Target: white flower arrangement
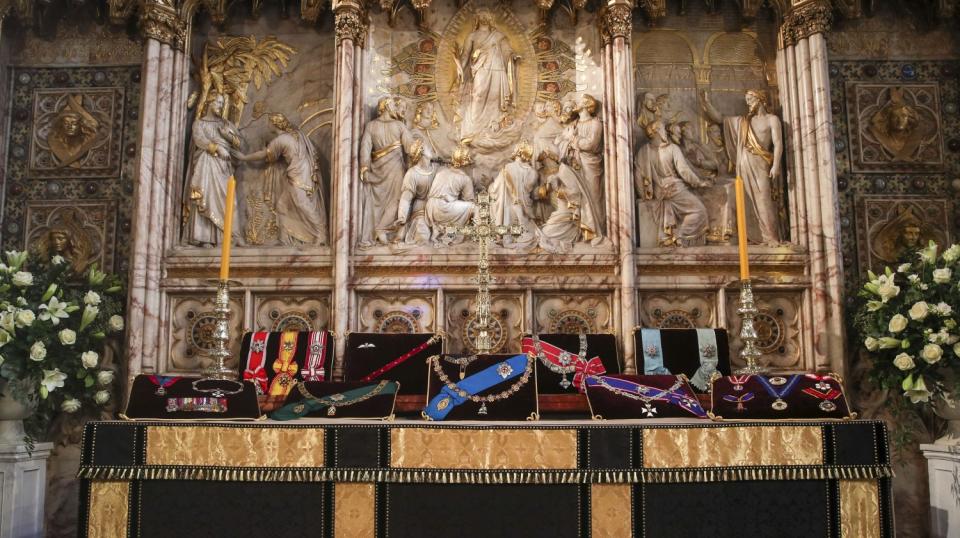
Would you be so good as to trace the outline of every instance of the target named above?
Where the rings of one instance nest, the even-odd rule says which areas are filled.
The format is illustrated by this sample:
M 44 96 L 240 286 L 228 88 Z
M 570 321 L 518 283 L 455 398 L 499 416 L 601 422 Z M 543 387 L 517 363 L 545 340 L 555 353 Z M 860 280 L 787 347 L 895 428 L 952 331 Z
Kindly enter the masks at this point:
M 959 386 L 955 387 L 946 383 L 946 379 L 960 379 L 960 334 L 954 306 L 960 305 L 960 266 L 960 246 L 952 245 L 938 255 L 939 246 L 932 242 L 914 254 L 911 262 L 898 265 L 895 272 L 888 267 L 881 276 L 868 272 L 869 279 L 860 292 L 862 303 L 856 314 L 855 322 L 863 344 L 873 361 L 870 378 L 882 388 L 900 390 L 911 404 L 932 405 L 932 398 L 958 394 Z

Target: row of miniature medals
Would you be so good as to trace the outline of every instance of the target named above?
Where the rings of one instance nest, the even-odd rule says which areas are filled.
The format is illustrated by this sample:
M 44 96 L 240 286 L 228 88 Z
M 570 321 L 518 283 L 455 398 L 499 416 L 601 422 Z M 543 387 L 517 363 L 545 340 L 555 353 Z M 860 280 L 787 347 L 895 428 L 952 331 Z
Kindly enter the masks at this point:
M 726 401 L 737 404 L 737 411 L 744 411 L 746 403 L 754 399 L 755 395 L 751 392 L 745 392 L 745 386 L 750 379 L 755 377 L 757 381 L 761 384 L 769 395 L 775 399 L 770 406 L 776 411 L 785 411 L 789 406 L 785 399 L 791 394 L 799 381 L 803 377 L 802 374 L 795 374 L 788 378 L 781 376 L 770 377 L 745 375 L 728 377 L 734 390 L 738 395 L 729 394 L 722 396 Z M 831 412 L 837 409 L 836 404 L 829 400 L 832 389 L 830 384 L 821 379 L 814 385 L 815 391 L 803 390 L 804 393 L 821 400 L 819 407 L 823 412 Z

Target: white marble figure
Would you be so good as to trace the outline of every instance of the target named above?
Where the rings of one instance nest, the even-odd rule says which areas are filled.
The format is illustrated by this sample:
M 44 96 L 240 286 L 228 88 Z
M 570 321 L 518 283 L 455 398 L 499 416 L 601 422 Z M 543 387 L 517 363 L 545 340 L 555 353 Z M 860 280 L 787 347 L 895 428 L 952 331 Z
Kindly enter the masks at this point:
M 560 100 L 550 100 L 548 101 L 537 101 L 534 106 L 534 110 L 536 121 L 536 128 L 532 140 L 534 164 L 540 162 L 542 153 L 546 151 L 551 151 L 556 159 L 557 151 L 555 141 L 559 135 L 563 132 L 564 128 L 560 122 L 560 118 L 562 113 Z M 534 214 L 538 223 L 545 222 L 553 210 L 548 197 L 536 198 Z M 541 185 L 545 184 L 545 177 L 541 172 Z
M 600 225 L 584 193 L 587 191 L 580 176 L 558 158 L 557 148 L 542 147 L 539 159 L 540 163 L 540 175 L 548 194 L 552 210 L 545 222 L 540 228 L 540 248 L 549 253 L 565 253 L 570 251 L 577 242 L 588 241 L 595 245 L 604 240 L 598 231 Z
M 435 101 L 424 101 L 417 105 L 412 123 L 412 131 L 415 137 L 423 139 L 425 151 L 429 152 L 431 156 L 436 156 L 441 154 L 436 132 L 440 127 Z M 412 160 L 409 162 L 416 162 Z
M 188 198 L 189 215 L 185 230 L 186 243 L 197 246 L 210 246 L 219 244 L 222 238 L 223 219 L 225 212 L 227 183 L 230 176 L 235 173 L 231 155 L 240 145 L 239 133 L 233 123 L 221 117 L 225 104 L 225 98 L 218 94 L 208 105 L 204 116 L 194 121 L 191 142 L 193 149 L 188 174 L 187 194 Z M 234 234 L 235 241 L 239 239 L 239 234 Z M 236 215 L 236 201 L 233 208 Z
M 574 112 L 577 116 L 572 129 L 565 130 L 561 135 L 561 139 L 558 143 L 561 157 L 580 175 L 586 189 L 584 202 L 589 203 L 601 226 L 600 234 L 605 220 L 603 197 L 603 130 L 601 121 L 597 116 L 599 102 L 592 95 L 585 94 L 580 97 Z
M 734 196 L 732 179 L 726 167 L 728 162 L 724 157 L 725 152 L 722 147 L 722 138 L 719 154 L 716 148 L 700 143 L 693 129 L 693 124 L 687 121 L 671 124 L 670 133 L 672 138 L 681 148 L 688 161 L 700 177 L 711 178 L 715 185 L 702 193 L 702 199 L 708 209 L 709 221 L 708 243 L 721 244 L 728 242 L 733 230 L 734 210 Z
M 646 127 L 646 134 L 649 140 L 638 152 L 635 164 L 635 179 L 638 192 L 643 192 L 644 178 L 649 179 L 653 183 L 654 197 L 657 201 L 658 241 L 659 246 L 694 246 L 703 244 L 704 237 L 708 223 L 707 210 L 700 198 L 689 189 L 709 187 L 710 183 L 699 178 L 688 163 L 679 146 L 669 140 L 664 123 L 660 120 L 655 120 Z
M 441 244 L 441 239 L 445 236 L 447 227 L 457 227 L 464 226 L 473 218 L 476 208 L 474 201 L 475 195 L 473 181 L 462 169 L 472 162 L 468 149 L 464 146 L 460 146 L 453 152 L 452 167 L 442 167 L 437 173 L 429 190 L 428 197 L 425 208 L 427 218 L 432 227 L 431 240 L 437 245 Z
M 401 119 L 396 99 L 385 97 L 378 101 L 378 117 L 367 123 L 361 139 L 359 152 L 360 170 L 360 177 L 363 187 L 360 242 L 360 248 L 368 248 L 378 244 L 387 245 L 394 228 L 405 170 L 404 153 L 412 146 L 413 136 Z
M 779 245 L 781 240 L 779 231 L 778 210 L 775 200 L 776 183 L 780 179 L 783 148 L 781 122 L 777 116 L 768 112 L 764 94 L 757 90 L 749 90 L 744 94 L 748 109 L 747 115 L 723 117 L 711 104 L 705 91 L 700 94 L 702 108 L 710 121 L 724 124 L 724 139 L 729 160 L 735 164 L 735 173 L 743 179 L 747 203 L 747 211 L 756 217 L 760 234 L 760 243 L 772 246 Z
M 319 246 L 327 244 L 327 227 L 326 206 L 318 169 L 315 149 L 308 137 L 282 114 L 269 115 L 269 121 L 276 134 L 264 149 L 247 155 L 238 155 L 239 159 L 245 161 L 264 161 L 272 166 L 267 169 L 268 183 L 273 186 L 269 189 L 276 194 L 275 206 L 280 242 L 288 246 Z
M 525 231 L 515 240 L 507 235 L 503 239 L 503 245 L 515 248 L 526 249 L 536 246 L 538 232 L 535 221 L 534 196 L 538 186 L 538 172 L 532 165 L 533 147 L 525 140 L 520 140 L 513 153 L 514 160 L 504 166 L 489 188 L 491 220 L 493 225 L 510 227 L 515 224 L 521 225 Z
M 457 80 L 460 85 L 463 109 L 460 133 L 462 138 L 473 136 L 493 122 L 500 123 L 501 118 L 511 112 L 516 103 L 517 89 L 517 62 L 521 59 L 512 49 L 505 34 L 495 28 L 493 15 L 489 11 L 482 10 L 478 12 L 475 28 L 468 36 L 459 52 L 457 60 Z
M 401 230 L 396 242 L 409 246 L 424 245 L 429 243 L 431 239 L 431 227 L 426 214 L 427 199 L 437 170 L 431 161 L 433 154 L 425 145 L 422 139 L 418 139 L 413 142 L 409 155 L 411 162 L 415 164 L 405 173 L 398 209 L 396 227 Z

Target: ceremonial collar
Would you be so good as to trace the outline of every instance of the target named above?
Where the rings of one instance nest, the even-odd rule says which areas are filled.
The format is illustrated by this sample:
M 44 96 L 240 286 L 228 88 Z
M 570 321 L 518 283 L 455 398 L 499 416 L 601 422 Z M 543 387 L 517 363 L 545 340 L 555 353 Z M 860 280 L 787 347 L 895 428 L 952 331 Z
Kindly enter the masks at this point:
M 518 391 L 529 379 L 533 369 L 533 359 L 527 355 L 519 354 L 469 376 L 458 383 L 453 383 L 440 367 L 438 355 L 430 358 L 435 372 L 444 384 L 439 394 L 430 400 L 423 413 L 428 420 L 442 420 L 456 407 L 468 400 L 481 403 L 478 414 L 487 414 L 486 404 L 507 398 Z M 475 396 L 479 393 L 520 376 L 518 381 L 499 393 L 482 396 Z
M 315 396 L 309 392 L 303 382 L 297 383 L 297 389 L 304 399 L 286 405 L 272 413 L 271 418 L 277 420 L 288 420 L 300 418 L 318 410 L 327 409 L 327 416 L 335 416 L 337 407 L 344 407 L 364 401 L 381 394 L 395 394 L 399 386 L 398 382 L 386 380 L 382 380 L 378 384 L 365 386 L 345 391 L 320 397 Z

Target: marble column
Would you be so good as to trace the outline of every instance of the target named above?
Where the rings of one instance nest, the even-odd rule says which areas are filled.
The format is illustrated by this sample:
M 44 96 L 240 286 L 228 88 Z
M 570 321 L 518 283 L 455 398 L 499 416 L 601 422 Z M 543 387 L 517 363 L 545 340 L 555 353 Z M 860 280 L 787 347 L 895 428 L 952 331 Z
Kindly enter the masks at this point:
M 185 133 L 186 97 L 190 62 L 185 52 L 189 33 L 189 17 L 183 17 L 166 4 L 145 2 L 140 23 L 146 40 L 141 80 L 140 133 L 138 175 L 135 190 L 128 308 L 127 355 L 129 359 L 129 375 L 156 371 L 164 323 L 161 307 L 161 264 L 164 251 L 175 243 L 177 226 L 172 208 L 177 204 L 183 167 L 181 159 Z
M 362 106 L 361 84 L 359 80 L 362 51 L 368 29 L 365 12 L 361 3 L 354 0 L 339 0 L 334 3 L 336 38 L 336 52 L 335 81 L 336 92 L 335 117 L 333 139 L 337 142 L 333 162 L 332 212 L 334 216 L 332 230 L 334 288 L 333 293 L 332 312 L 333 330 L 338 335 L 333 376 L 340 379 L 345 346 L 345 336 L 350 327 L 351 309 L 350 290 L 351 270 L 350 257 L 353 240 L 351 232 L 355 205 L 352 196 L 351 186 L 359 175 L 357 167 L 360 133 L 360 113 Z
M 810 287 L 808 306 L 811 311 L 811 333 L 807 339 L 815 368 L 844 373 L 844 329 L 842 291 L 842 266 L 840 260 L 839 230 L 833 126 L 826 49 L 823 33 L 829 29 L 832 16 L 829 2 L 822 0 L 809 0 L 796 3 L 785 15 L 780 31 L 780 50 L 777 56 L 777 68 L 784 78 L 781 87 L 784 92 L 784 122 L 786 126 L 790 173 L 789 195 L 796 205 L 795 221 L 791 226 L 794 240 L 808 250 Z
M 637 322 L 636 266 L 634 232 L 636 226 L 632 172 L 633 106 L 633 77 L 630 44 L 632 29 L 632 2 L 623 0 L 610 0 L 601 14 L 600 24 L 601 35 L 604 45 L 603 55 L 607 109 L 606 145 L 610 148 L 607 154 L 608 184 L 615 193 L 615 199 L 608 199 L 610 209 L 609 232 L 620 252 L 620 324 L 618 329 L 623 345 L 624 366 L 627 371 L 634 371 L 636 362 L 632 332 Z

